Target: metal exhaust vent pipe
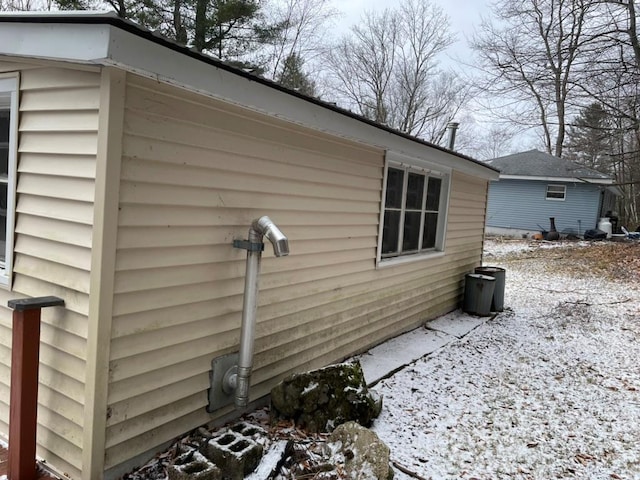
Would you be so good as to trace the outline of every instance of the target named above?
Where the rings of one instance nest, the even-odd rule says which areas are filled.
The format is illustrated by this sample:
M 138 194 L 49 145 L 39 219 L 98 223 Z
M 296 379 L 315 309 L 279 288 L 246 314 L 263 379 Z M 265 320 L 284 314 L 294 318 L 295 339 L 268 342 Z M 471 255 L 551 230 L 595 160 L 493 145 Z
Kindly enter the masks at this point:
M 459 122 L 449 122 L 447 125 L 447 129 L 449 132 L 448 145 L 448 149 L 452 150 L 453 151 L 454 149 L 456 136 L 456 132 L 459 126 Z
M 258 295 L 261 258 L 264 245 L 262 241 L 264 236 L 272 243 L 275 257 L 287 256 L 289 252 L 288 239 L 267 215 L 253 221 L 248 233 L 248 241 L 234 241 L 234 247 L 247 249 L 246 269 L 239 353 L 237 366 L 231 367 L 224 376 L 222 389 L 228 392 L 235 391 L 234 405 L 239 408 L 247 406 L 249 395 L 249 385 L 252 368 Z

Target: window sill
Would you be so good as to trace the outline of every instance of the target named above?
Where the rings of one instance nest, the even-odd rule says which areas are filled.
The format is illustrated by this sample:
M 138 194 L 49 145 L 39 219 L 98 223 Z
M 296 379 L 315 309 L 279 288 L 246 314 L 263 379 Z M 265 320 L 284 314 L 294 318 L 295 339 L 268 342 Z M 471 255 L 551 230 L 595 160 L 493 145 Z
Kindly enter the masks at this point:
M 377 261 L 376 265 L 376 269 L 382 269 L 399 265 L 421 261 L 443 257 L 446 253 L 443 251 L 433 251 L 425 253 L 405 255 L 401 256 L 383 259 Z

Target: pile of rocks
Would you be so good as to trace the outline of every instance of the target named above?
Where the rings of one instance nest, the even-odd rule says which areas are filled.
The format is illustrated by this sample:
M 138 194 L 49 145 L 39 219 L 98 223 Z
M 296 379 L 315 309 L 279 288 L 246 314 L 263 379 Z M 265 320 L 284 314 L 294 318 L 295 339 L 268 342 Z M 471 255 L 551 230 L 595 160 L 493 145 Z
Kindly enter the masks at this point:
M 320 370 L 290 376 L 273 389 L 271 409 L 255 412 L 239 422 L 215 431 L 200 428 L 177 442 L 171 448 L 141 469 L 124 476 L 122 480 L 152 480 L 159 479 L 180 480 L 285 480 L 299 478 L 313 478 L 325 480 L 387 480 L 393 478 L 393 471 L 390 467 L 388 448 L 368 427 L 381 410 L 383 401 L 367 389 L 361 367 L 356 362 L 330 366 Z

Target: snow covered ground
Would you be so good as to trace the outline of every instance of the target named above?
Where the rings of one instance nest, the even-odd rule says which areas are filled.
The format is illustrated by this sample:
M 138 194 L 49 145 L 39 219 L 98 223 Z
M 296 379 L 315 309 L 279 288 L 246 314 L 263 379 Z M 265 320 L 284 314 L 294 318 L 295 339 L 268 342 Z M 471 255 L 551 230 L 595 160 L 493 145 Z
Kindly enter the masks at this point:
M 485 246 L 485 264 L 506 267 L 505 312 L 430 355 L 410 365 L 374 387 L 384 398 L 384 409 L 372 427 L 390 448 L 393 461 L 416 475 L 412 476 L 396 470 L 396 479 L 529 479 L 542 480 L 560 478 L 600 479 L 640 479 L 640 297 L 637 284 L 623 278 L 616 280 L 597 278 L 561 253 L 563 248 L 590 248 L 589 244 L 506 242 L 488 241 Z M 526 257 L 535 251 L 534 259 Z

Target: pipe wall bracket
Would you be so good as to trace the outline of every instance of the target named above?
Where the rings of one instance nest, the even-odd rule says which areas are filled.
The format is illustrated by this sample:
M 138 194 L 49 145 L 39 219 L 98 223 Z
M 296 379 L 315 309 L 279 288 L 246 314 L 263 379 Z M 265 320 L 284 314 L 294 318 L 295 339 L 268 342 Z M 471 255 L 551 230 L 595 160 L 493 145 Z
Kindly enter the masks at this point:
M 206 411 L 211 413 L 221 408 L 234 403 L 234 389 L 230 390 L 226 385 L 230 376 L 234 374 L 234 366 L 237 371 L 237 366 L 239 362 L 239 353 L 234 353 L 214 358 L 211 363 L 210 378 L 210 387 L 208 393 L 208 398 L 209 402 Z
M 264 243 L 261 242 L 257 243 L 253 243 L 247 240 L 233 240 L 233 247 L 235 248 L 247 250 L 253 252 L 260 252 L 264 251 Z

